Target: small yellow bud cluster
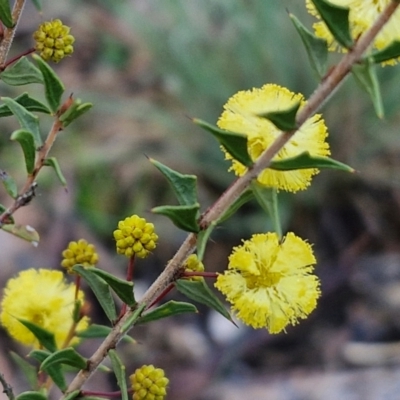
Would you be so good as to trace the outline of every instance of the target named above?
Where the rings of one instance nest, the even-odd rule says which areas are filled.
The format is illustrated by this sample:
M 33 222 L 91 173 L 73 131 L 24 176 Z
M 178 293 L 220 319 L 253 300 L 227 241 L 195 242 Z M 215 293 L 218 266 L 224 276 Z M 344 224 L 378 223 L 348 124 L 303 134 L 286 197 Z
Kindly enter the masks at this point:
M 196 254 L 191 254 L 187 259 L 184 265 L 186 271 L 189 272 L 204 272 L 204 265 L 198 258 Z M 192 277 L 188 277 L 188 279 L 195 281 L 200 281 L 204 279 L 202 276 L 190 276 Z
M 133 215 L 118 223 L 118 229 L 113 232 L 114 237 L 116 241 L 117 254 L 123 254 L 128 257 L 131 257 L 136 254 L 140 258 L 144 258 L 148 256 L 150 251 L 155 249 L 158 238 L 157 234 L 154 231 L 154 226 L 152 223 L 148 223 L 145 219 L 135 215 Z
M 42 23 L 34 34 L 33 37 L 35 41 L 35 49 L 45 61 L 51 60 L 57 63 L 63 59 L 64 57 L 73 53 L 73 48 L 72 44 L 74 43 L 75 39 L 70 33 L 70 27 L 63 25 L 61 20 L 57 19 L 52 21 Z
M 133 396 L 133 400 L 163 400 L 166 395 L 166 388 L 169 382 L 169 379 L 165 377 L 164 370 L 159 368 L 156 368 L 152 365 L 145 365 L 136 370 L 130 377 L 131 384 L 134 392 Z
M 93 266 L 97 263 L 99 258 L 96 252 L 94 245 L 90 244 L 84 239 L 81 239 L 77 242 L 73 241 L 69 243 L 68 248 L 62 252 L 63 259 L 61 265 L 70 273 L 73 266 L 77 264 L 81 264 L 86 267 Z

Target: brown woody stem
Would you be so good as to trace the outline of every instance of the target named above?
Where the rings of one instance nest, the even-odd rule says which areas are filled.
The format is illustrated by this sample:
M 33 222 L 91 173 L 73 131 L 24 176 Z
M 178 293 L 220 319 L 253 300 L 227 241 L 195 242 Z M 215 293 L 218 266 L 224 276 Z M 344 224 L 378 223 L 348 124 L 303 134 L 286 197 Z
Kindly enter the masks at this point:
M 368 31 L 358 40 L 353 49 L 348 52 L 317 88 L 306 104 L 299 113 L 296 119 L 298 130 L 306 120 L 315 114 L 340 85 L 351 70 L 352 65 L 356 64 L 370 45 L 375 37 L 398 7 L 399 3 L 393 0 L 385 9 Z M 219 218 L 225 211 L 263 170 L 268 167 L 272 159 L 297 131 L 297 130 L 283 132 L 261 156 L 245 175 L 237 179 L 201 217 L 199 222 L 203 230 Z M 171 284 L 180 273 L 181 267 L 191 253 L 196 249 L 197 234 L 191 233 L 187 237 L 165 269 L 147 291 L 136 307 L 144 306 L 143 311 Z M 68 394 L 81 388 L 84 383 L 88 380 L 107 355 L 109 350 L 114 348 L 126 333 L 122 328 L 136 310 L 131 309 L 118 322 L 104 341 L 89 360 L 88 369 L 80 371 L 68 388 L 61 400 L 65 399 Z
M 25 4 L 25 0 L 16 0 L 13 9 L 12 14 L 12 18 L 15 25 L 11 28 L 4 28 L 4 34 L 2 40 L 0 44 L 0 69 L 3 70 L 4 65 L 15 34 L 18 23 L 23 9 Z
M 35 180 L 41 169 L 44 165 L 46 159 L 53 145 L 56 138 L 57 134 L 62 128 L 62 123 L 56 118 L 48 135 L 45 142 L 42 147 L 38 150 L 35 164 L 33 172 L 28 176 L 22 189 L 19 196 L 15 200 L 13 204 L 6 210 L 0 214 L 0 227 L 8 220 L 11 215 L 17 210 L 21 207 L 27 204 L 27 198 L 30 199 L 34 196 L 34 189 L 36 188 L 36 184 Z M 32 195 L 28 194 L 32 193 Z

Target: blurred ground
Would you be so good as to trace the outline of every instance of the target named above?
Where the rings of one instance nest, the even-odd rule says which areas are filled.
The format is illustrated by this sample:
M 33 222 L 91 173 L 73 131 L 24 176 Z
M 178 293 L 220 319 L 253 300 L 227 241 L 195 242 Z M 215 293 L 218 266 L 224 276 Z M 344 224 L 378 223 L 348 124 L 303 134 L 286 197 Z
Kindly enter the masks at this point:
M 68 192 L 61 188 L 50 170 L 40 175 L 38 194 L 34 202 L 16 214 L 18 222 L 33 225 L 41 233 L 41 243 L 37 249 L 0 231 L 0 282 L 28 267 L 59 268 L 60 254 L 70 241 L 82 237 L 96 244 L 100 254 L 102 268 L 124 275 L 124 258 L 115 256 L 112 233 L 119 219 L 134 213 L 142 214 L 156 224 L 161 241 L 155 253 L 138 268 L 136 296 L 140 296 L 174 253 L 185 236 L 163 217 L 152 215 L 148 210 L 157 205 L 174 203 L 174 198 L 166 183 L 145 156 L 150 156 L 182 172 L 199 176 L 199 191 L 203 209 L 209 206 L 232 180 L 217 144 L 206 134 L 192 124 L 188 117 L 198 117 L 214 123 L 228 97 L 239 90 L 274 82 L 309 96 L 317 84 L 286 10 L 295 14 L 310 26 L 311 18 L 305 15 L 303 1 L 241 0 L 227 2 L 222 0 L 130 1 L 73 0 L 61 2 L 45 2 L 43 19 L 60 18 L 71 26 L 76 39 L 74 56 L 55 67 L 64 81 L 68 92 L 94 104 L 94 109 L 60 136 L 52 154 L 58 158 L 68 182 Z M 352 175 L 329 171 L 321 172 L 308 191 L 292 196 L 282 195 L 281 212 L 285 227 L 313 243 L 318 261 L 317 273 L 321 277 L 323 296 L 318 308 L 308 320 L 278 336 L 242 327 L 237 329 L 201 306 L 199 316 L 181 317 L 137 328 L 133 333 L 140 345 L 120 345 L 129 372 L 144 363 L 153 363 L 164 368 L 171 381 L 169 400 L 220 400 L 242 398 L 266 400 L 335 399 L 398 399 L 400 355 L 400 197 L 398 125 L 400 117 L 398 99 L 399 67 L 379 70 L 386 112 L 386 120 L 378 120 L 367 97 L 350 78 L 322 111 L 329 127 L 333 156 L 358 170 Z M 235 217 L 215 232 L 205 258 L 205 265 L 210 272 L 224 269 L 232 247 L 255 232 L 266 231 L 269 226 L 255 204 L 249 204 Z M 16 126 L 10 117 L 0 120 L 0 165 L 22 183 L 24 178 L 20 150 L 7 139 Z M 10 348 L 22 355 L 28 351 L 17 346 L 0 329 L 0 371 L 10 378 L 17 391 L 28 388 L 7 355 Z M 30 35 L 42 18 L 28 3 L 12 55 L 32 46 Z M 100 373 L 88 385 L 115 389 L 114 377 Z M 16 96 L 27 88 L 10 89 L 1 84 L 2 95 Z M 107 323 L 92 298 L 94 322 Z M 81 350 L 89 356 L 99 343 L 92 341 Z M 0 203 L 9 204 L 5 194 L 0 190 Z M 41 88 L 33 85 L 31 89 L 41 97 Z M 48 121 L 41 126 L 46 133 Z

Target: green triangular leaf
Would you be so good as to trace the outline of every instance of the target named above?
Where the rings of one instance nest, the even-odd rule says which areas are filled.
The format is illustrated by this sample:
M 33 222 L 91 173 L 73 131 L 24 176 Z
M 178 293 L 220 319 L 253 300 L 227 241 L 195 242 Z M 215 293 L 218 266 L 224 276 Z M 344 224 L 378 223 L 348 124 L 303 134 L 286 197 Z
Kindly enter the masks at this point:
M 282 238 L 282 231 L 279 213 L 278 209 L 277 190 L 274 188 L 269 188 L 261 185 L 256 181 L 252 181 L 251 188 L 253 193 L 258 203 L 271 219 L 274 229 L 277 234 L 279 238 Z
M 76 350 L 71 347 L 69 347 L 57 351 L 50 355 L 42 362 L 40 366 L 41 370 L 47 371 L 50 367 L 59 366 L 63 364 L 71 366 L 78 369 L 85 369 L 87 366 L 87 360 L 79 354 Z
M 101 278 L 89 271 L 84 267 L 78 264 L 73 267 L 73 271 L 77 273 L 83 277 L 92 290 L 104 311 L 107 316 L 111 322 L 116 321 L 117 317 L 114 301 L 110 292 L 109 285 Z
M 311 32 L 292 14 L 289 15 L 294 25 L 302 40 L 307 52 L 310 63 L 313 69 L 316 73 L 321 80 L 325 74 L 327 69 L 328 51 L 327 41 L 323 39 L 316 36 Z
M 88 328 L 86 330 L 80 331 L 76 333 L 76 336 L 83 338 L 103 338 L 107 336 L 111 332 L 112 328 L 104 325 L 92 324 L 90 324 Z
M 298 110 L 300 106 L 300 102 L 296 102 L 289 108 L 285 110 L 282 110 L 260 114 L 258 114 L 259 117 L 267 119 L 273 123 L 277 128 L 283 131 L 291 131 L 297 129 L 296 119 L 296 115 Z
M 332 34 L 338 43 L 345 48 L 349 49 L 354 45 L 353 40 L 350 33 L 349 22 L 349 9 L 341 6 L 334 5 L 324 0 L 312 0 L 318 12 Z
M 14 235 L 20 238 L 30 242 L 36 247 L 38 244 L 40 239 L 39 235 L 35 229 L 28 225 L 27 226 L 23 225 L 13 224 L 7 224 L 2 226 L 1 225 L 1 229 Z
M 389 45 L 381 50 L 374 52 L 366 57 L 375 63 L 380 63 L 391 60 L 396 59 L 400 57 L 400 41 L 396 40 L 392 42 Z
M 80 392 L 80 390 L 77 390 L 75 391 L 74 391 L 66 395 L 64 395 L 63 400 L 72 400 L 78 397 L 78 395 L 80 400 L 84 399 L 82 398 L 84 397 L 79 396 Z
M 5 103 L 18 120 L 19 123 L 23 129 L 28 131 L 32 133 L 35 141 L 35 146 L 38 147 L 42 145 L 42 140 L 40 135 L 39 126 L 39 121 L 38 117 L 33 114 L 24 107 L 22 106 L 13 99 L 6 97 L 2 97 L 3 102 Z
M 41 363 L 51 354 L 49 351 L 45 350 L 32 350 L 27 356 L 33 358 Z
M 198 313 L 197 308 L 192 304 L 184 302 L 179 302 L 171 300 L 164 304 L 158 307 L 147 312 L 140 317 L 137 324 L 143 324 L 152 321 L 157 320 L 184 313 Z
M 28 382 L 31 389 L 34 390 L 38 389 L 38 372 L 36 367 L 32 365 L 23 358 L 21 357 L 16 353 L 12 351 L 11 350 L 10 355 L 11 357 L 18 366 L 19 367 L 19 371 L 21 371 L 26 378 Z
M 108 336 L 108 335 L 112 330 L 112 328 L 107 326 L 95 324 L 90 324 L 88 328 L 86 330 L 77 332 L 76 335 L 77 337 L 86 338 L 104 338 Z M 124 336 L 122 340 L 131 343 L 136 343 L 136 342 L 132 337 L 128 336 Z
M 40 112 L 50 114 L 51 112 L 45 105 L 37 100 L 32 98 L 26 92 L 14 98 L 15 101 L 29 111 L 34 112 Z M 13 114 L 9 108 L 6 104 L 0 104 L 0 118 L 13 115 Z
M 304 169 L 314 168 L 323 169 L 336 169 L 352 173 L 356 170 L 345 164 L 335 160 L 328 157 L 315 156 L 311 156 L 309 152 L 307 151 L 303 152 L 296 156 L 282 160 L 276 161 L 272 161 L 269 168 L 282 171 L 287 171 L 291 170 Z
M 51 114 L 51 112 L 48 107 L 41 102 L 29 96 L 29 94 L 25 92 L 14 99 L 17 103 L 21 105 L 29 111 L 34 112 L 39 112 L 47 114 Z
M 2 183 L 7 192 L 11 197 L 15 199 L 17 197 L 18 193 L 17 185 L 15 181 L 7 172 L 0 170 L 0 181 L 2 181 Z M 2 212 L 1 210 L 0 213 Z
M 12 17 L 10 5 L 9 0 L 0 0 L 0 19 L 3 24 L 8 28 L 13 28 L 14 25 Z
M 362 63 L 353 65 L 352 70 L 353 75 L 360 86 L 369 94 L 374 106 L 375 112 L 379 118 L 384 118 L 384 113 L 383 104 L 380 90 L 379 83 L 376 73 L 375 67 L 369 60 L 365 60 Z
M 37 55 L 33 54 L 32 56 L 37 63 L 39 68 L 42 73 L 44 79 L 45 91 L 45 95 L 49 106 L 53 113 L 57 111 L 60 105 L 61 101 L 62 94 L 64 93 L 65 88 L 63 84 L 60 79 L 54 71 L 42 58 Z
M 0 74 L 0 79 L 4 82 L 9 85 L 16 86 L 24 85 L 34 83 L 38 83 L 43 84 L 43 78 L 42 74 L 39 69 L 24 56 L 19 59 L 19 60 L 2 72 Z
M 197 256 L 199 261 L 202 261 L 204 256 L 206 246 L 209 238 L 212 232 L 218 224 L 214 221 L 205 229 L 200 230 L 197 236 L 197 241 L 196 245 L 197 251 Z
M 18 96 L 14 99 L 17 103 L 21 105 L 29 111 L 34 112 L 39 112 L 47 114 L 51 114 L 51 112 L 48 107 L 41 102 L 29 96 L 29 94 L 25 92 Z
M 81 312 L 83 303 L 82 302 L 80 299 L 75 299 L 74 304 L 74 306 L 72 314 L 72 318 L 74 323 L 78 323 L 82 318 L 82 314 Z
M 205 305 L 213 309 L 222 315 L 229 320 L 232 321 L 232 319 L 229 313 L 225 307 L 215 294 L 208 286 L 204 281 L 192 281 L 184 279 L 178 279 L 175 283 L 177 290 L 189 298 L 195 301 Z
M 27 320 L 23 319 L 18 319 L 19 322 L 23 324 L 26 328 L 30 330 L 31 332 L 37 339 L 42 346 L 47 349 L 51 352 L 53 352 L 57 350 L 54 334 L 35 324 Z
M 13 217 L 14 216 L 10 215 L 4 220 L 4 224 L 0 229 L 1 229 L 8 224 L 10 225 L 14 225 L 15 222 Z M 7 209 L 3 204 L 0 204 L 0 214 L 4 213 Z
M 113 290 L 120 299 L 130 307 L 134 306 L 136 303 L 133 292 L 134 288 L 134 284 L 125 280 L 120 279 L 107 272 L 96 268 L 92 267 L 85 268 L 88 273 L 92 273 L 98 276 L 104 280 Z
M 92 103 L 82 103 L 80 99 L 75 99 L 77 100 L 74 100 L 72 105 L 70 105 L 66 111 L 59 117 L 59 119 L 63 124 L 64 127 L 66 127 L 72 122 L 88 111 L 93 107 Z
M 51 378 L 55 385 L 63 392 L 67 389 L 67 384 L 64 375 L 63 369 L 58 366 L 53 366 L 55 367 L 49 367 L 46 371 L 46 372 Z
M 21 129 L 13 132 L 10 139 L 16 141 L 20 144 L 24 154 L 26 169 L 29 175 L 31 175 L 34 169 L 35 163 L 35 157 L 36 153 L 34 136 L 31 132 L 23 129 Z
M 32 2 L 37 10 L 37 11 L 41 12 L 42 10 L 42 0 L 32 0 Z M 65 400 L 67 400 L 66 398 Z
M 189 206 L 161 206 L 153 208 L 151 211 L 156 214 L 160 214 L 165 216 L 169 218 L 174 224 L 174 225 L 183 230 L 190 232 L 199 232 L 200 228 L 197 222 L 199 215 L 200 204 L 196 203 L 196 204 Z
M 182 205 L 190 206 L 197 202 L 197 177 L 194 175 L 185 175 L 173 170 L 161 163 L 153 159 L 149 159 L 152 164 L 161 172 L 168 181 L 173 189 L 177 197 L 179 204 Z
M 235 200 L 225 211 L 218 220 L 218 224 L 228 219 L 243 205 L 253 199 L 253 194 L 251 190 L 247 190 L 247 191 L 242 192 L 239 197 L 235 199 Z
M 124 333 L 126 333 L 137 323 L 138 319 L 146 307 L 145 303 L 140 304 L 139 302 L 138 306 L 131 315 L 127 318 L 120 331 Z
M 128 400 L 128 391 L 127 387 L 126 378 L 125 367 L 121 360 L 118 356 L 115 350 L 111 349 L 108 353 L 109 356 L 111 361 L 113 371 L 114 371 L 121 394 L 121 400 Z
M 67 386 L 62 369 L 58 366 L 54 367 L 49 367 L 46 371 L 53 381 L 60 389 L 61 391 L 65 391 L 67 387 Z M 41 363 L 45 361 L 45 360 L 52 355 L 48 352 L 43 350 L 34 350 L 29 353 L 29 357 L 31 357 L 37 360 Z
M 52 167 L 54 170 L 57 176 L 63 187 L 67 187 L 67 182 L 62 172 L 58 162 L 56 158 L 54 157 L 50 157 L 45 160 L 43 165 Z
M 39 392 L 29 391 L 22 393 L 21 394 L 17 396 L 15 400 L 48 400 L 46 396 Z
M 193 119 L 193 122 L 197 125 L 210 132 L 228 152 L 231 156 L 245 166 L 249 167 L 253 165 L 251 158 L 248 153 L 247 144 L 247 136 L 243 134 L 231 132 L 219 129 L 219 128 L 199 119 Z

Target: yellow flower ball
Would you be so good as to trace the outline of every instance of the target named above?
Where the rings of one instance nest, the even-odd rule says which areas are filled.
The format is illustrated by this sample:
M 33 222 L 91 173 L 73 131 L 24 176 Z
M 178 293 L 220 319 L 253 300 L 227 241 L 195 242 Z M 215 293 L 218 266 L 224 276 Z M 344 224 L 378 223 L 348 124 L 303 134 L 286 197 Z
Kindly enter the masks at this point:
M 246 135 L 248 139 L 248 152 L 253 161 L 257 160 L 264 151 L 274 142 L 281 132 L 271 121 L 258 116 L 267 112 L 277 111 L 290 108 L 294 103 L 299 101 L 302 108 L 306 102 L 301 94 L 296 94 L 283 87 L 273 84 L 266 84 L 261 88 L 245 91 L 241 91 L 232 96 L 224 106 L 224 111 L 216 124 L 222 129 Z M 306 151 L 315 156 L 326 156 L 330 155 L 329 146 L 326 141 L 327 129 L 320 115 L 315 115 L 306 121 L 300 129 L 278 153 L 273 160 L 277 161 L 296 156 Z M 293 192 L 306 189 L 310 184 L 312 177 L 320 171 L 315 168 L 286 171 L 278 171 L 267 168 L 261 172 L 257 178 L 258 183 L 263 186 Z M 233 162 L 230 168 L 238 176 L 244 175 L 248 169 L 234 158 L 223 148 L 226 159 Z
M 88 243 L 85 239 L 81 239 L 77 242 L 73 241 L 69 243 L 67 249 L 62 252 L 63 259 L 61 265 L 66 268 L 69 273 L 73 273 L 72 271 L 72 267 L 77 264 L 81 264 L 85 267 L 94 266 L 98 263 L 99 258 L 94 245 Z
M 156 368 L 152 365 L 145 365 L 136 370 L 135 373 L 130 376 L 130 379 L 133 391 L 133 400 L 163 400 L 166 396 L 167 392 L 166 390 L 169 382 L 168 378 L 165 377 L 164 370 Z
M 204 265 L 198 258 L 196 254 L 191 254 L 187 259 L 184 265 L 185 270 L 189 272 L 204 272 Z M 195 281 L 201 281 L 205 279 L 201 276 L 193 276 L 185 278 L 187 279 Z
M 36 348 L 40 347 L 37 339 L 18 319 L 26 320 L 54 334 L 57 347 L 61 348 L 68 336 L 70 329 L 74 322 L 73 315 L 75 296 L 75 285 L 66 282 L 61 271 L 42 269 L 30 269 L 19 273 L 17 277 L 11 279 L 7 282 L 1 304 L 0 322 L 13 338 L 23 344 Z M 88 327 L 89 319 L 85 316 L 77 324 L 76 331 L 82 331 Z M 79 291 L 77 299 L 84 303 L 84 293 Z M 75 336 L 69 345 L 78 343 L 79 339 Z
M 288 233 L 285 238 L 281 241 L 276 233 L 254 234 L 250 240 L 243 241 L 243 245 L 235 247 L 229 258 L 228 270 L 218 276 L 215 287 L 225 295 L 227 299 L 232 305 L 232 309 L 240 320 L 254 328 L 267 328 L 270 333 L 279 333 L 289 324 L 297 324 L 299 319 L 305 319 L 315 308 L 320 294 L 320 284 L 318 279 L 313 273 L 313 266 L 316 262 L 311 246 L 293 233 Z
M 69 33 L 71 28 L 62 24 L 61 20 L 57 19 L 52 21 L 42 23 L 33 35 L 35 42 L 35 49 L 45 61 L 51 60 L 57 63 L 63 59 L 64 57 L 73 53 L 73 44 L 75 40 L 73 36 Z
M 367 30 L 368 30 L 391 0 L 330 0 L 329 2 L 337 6 L 345 7 L 349 9 L 349 24 L 351 36 L 355 41 Z M 373 42 L 371 50 L 380 50 L 390 45 L 395 41 L 400 41 L 400 9 L 397 9 L 389 20 L 375 38 Z M 316 35 L 328 41 L 328 47 L 330 51 L 344 51 L 336 41 L 323 21 L 319 21 L 313 25 Z M 311 0 L 306 0 L 306 5 L 309 13 L 321 19 L 316 10 L 314 5 Z M 383 65 L 393 65 L 400 61 L 400 58 L 390 60 L 383 63 Z
M 156 248 L 158 237 L 154 230 L 154 226 L 152 223 L 148 223 L 145 219 L 135 215 L 126 218 L 118 223 L 118 229 L 113 232 L 114 238 L 116 241 L 117 254 L 123 254 L 128 257 L 136 255 L 140 258 L 144 258 L 148 256 L 150 252 Z

